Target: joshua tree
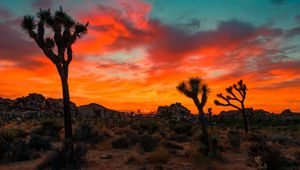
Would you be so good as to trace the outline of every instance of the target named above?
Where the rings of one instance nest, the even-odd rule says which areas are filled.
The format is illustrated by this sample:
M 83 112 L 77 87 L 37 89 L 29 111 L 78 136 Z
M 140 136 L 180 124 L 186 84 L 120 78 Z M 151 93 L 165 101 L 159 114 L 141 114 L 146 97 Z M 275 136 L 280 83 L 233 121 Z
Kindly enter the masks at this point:
M 39 21 L 35 21 L 34 16 L 29 15 L 25 15 L 22 21 L 21 26 L 29 35 L 33 39 L 44 54 L 56 67 L 60 77 L 62 85 L 63 96 L 64 110 L 64 118 L 65 140 L 65 146 L 68 153 L 66 157 L 67 163 L 66 167 L 71 160 L 73 156 L 72 129 L 72 125 L 70 105 L 70 99 L 68 83 L 68 69 L 73 57 L 72 45 L 76 42 L 76 40 L 83 37 L 87 32 L 88 23 L 84 24 L 79 23 L 74 20 L 60 8 L 60 10 L 57 10 L 53 15 L 50 11 L 50 9 L 44 10 L 40 9 L 40 10 L 36 15 Z M 52 37 L 46 37 L 45 32 L 47 35 L 52 31 Z M 44 30 L 48 27 L 50 31 Z
M 209 90 L 206 84 L 204 84 L 200 78 L 196 77 L 192 78 L 191 78 L 186 82 L 184 81 L 180 83 L 177 87 L 178 90 L 186 96 L 192 99 L 198 110 L 199 114 L 200 123 L 201 123 L 202 132 L 204 143 L 206 146 L 206 150 L 204 154 L 207 155 L 209 150 L 209 139 L 206 124 L 205 118 L 204 111 L 203 109 L 207 101 Z M 201 94 L 201 101 L 199 101 L 198 96 L 198 94 Z
M 212 116 L 212 108 L 208 108 L 208 110 L 209 122 L 211 129 L 213 129 Z
M 236 84 L 234 84 L 226 89 L 226 90 L 228 94 L 229 95 L 223 96 L 223 94 L 221 93 L 216 96 L 220 98 L 226 103 L 223 103 L 217 100 L 215 100 L 215 104 L 219 106 L 230 106 L 235 108 L 241 112 L 242 112 L 243 116 L 245 132 L 246 133 L 248 132 L 248 128 L 246 112 L 244 103 L 246 98 L 246 94 L 247 88 L 245 84 L 244 84 L 242 80 L 241 80 Z M 238 98 L 238 96 L 232 91 L 234 90 L 238 92 L 238 94 L 242 97 Z M 240 104 L 240 106 L 239 106 L 236 104 L 235 104 L 231 102 L 235 102 Z

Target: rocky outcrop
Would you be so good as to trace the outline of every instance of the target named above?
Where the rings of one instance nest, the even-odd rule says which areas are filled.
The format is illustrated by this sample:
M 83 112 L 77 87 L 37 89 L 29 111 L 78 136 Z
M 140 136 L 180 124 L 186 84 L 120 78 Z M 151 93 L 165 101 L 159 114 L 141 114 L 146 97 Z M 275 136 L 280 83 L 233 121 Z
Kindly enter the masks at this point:
M 157 115 L 156 116 L 160 118 L 172 119 L 179 120 L 186 120 L 192 117 L 192 115 L 190 111 L 179 103 L 175 103 L 168 106 L 159 106 L 157 111 Z
M 3 112 L 7 110 L 8 110 L 8 109 L 11 105 L 13 102 L 12 100 L 3 98 L 0 97 L 0 114 L 2 110 Z
M 274 114 L 263 110 L 261 109 L 258 110 L 246 109 L 247 118 L 250 119 L 260 119 L 262 120 L 271 118 Z M 242 120 L 243 118 L 243 116 L 241 112 L 237 110 L 230 110 L 228 111 L 221 111 L 219 115 L 217 115 L 218 119 L 227 120 Z
M 121 112 L 109 109 L 101 105 L 95 103 L 91 103 L 91 104 L 79 106 L 78 109 L 79 113 L 82 118 L 90 118 L 107 119 L 124 119 L 128 117 L 128 114 L 124 112 Z
M 15 100 L 5 99 L 0 99 L 0 112 L 9 117 L 29 118 L 37 118 L 47 116 L 62 116 L 64 112 L 63 109 L 63 100 L 61 99 L 56 99 L 48 98 L 46 99 L 43 95 L 35 93 L 32 93 L 27 96 L 16 98 Z M 74 116 L 75 116 L 79 113 L 75 104 L 71 102 L 71 111 Z
M 298 116 L 299 118 L 300 114 L 300 113 L 294 112 L 293 113 L 290 109 L 286 109 L 280 113 L 281 116 L 288 117 L 293 117 Z
M 279 114 L 276 114 L 265 111 L 261 109 L 258 110 L 246 109 L 246 112 L 248 120 L 253 121 L 258 121 L 265 122 L 269 120 L 286 120 L 291 119 L 291 120 L 300 118 L 300 113 L 297 113 L 293 112 L 289 109 L 287 109 L 283 111 Z M 242 115 L 243 116 L 241 112 L 237 110 L 232 110 L 228 111 L 223 111 L 219 113 L 221 114 L 214 116 L 218 119 L 216 120 L 225 120 L 223 121 L 230 120 L 228 121 L 235 120 L 241 120 L 243 119 Z
M 63 115 L 64 111 L 63 99 L 59 99 L 47 98 L 46 101 L 48 111 L 49 109 L 52 113 L 56 113 L 58 115 Z M 75 103 L 71 102 L 71 113 L 76 116 L 79 114 L 78 109 Z

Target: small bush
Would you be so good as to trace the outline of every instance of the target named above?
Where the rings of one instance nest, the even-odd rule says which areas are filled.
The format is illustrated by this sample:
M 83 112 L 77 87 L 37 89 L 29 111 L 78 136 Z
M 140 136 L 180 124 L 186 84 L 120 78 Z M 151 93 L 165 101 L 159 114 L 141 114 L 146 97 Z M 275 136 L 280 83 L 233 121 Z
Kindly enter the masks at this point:
M 124 149 L 128 148 L 132 145 L 130 145 L 130 141 L 125 137 L 124 136 L 120 136 L 118 137 L 114 137 L 116 138 L 112 139 L 111 144 L 113 147 L 113 148 Z
M 133 132 L 129 132 L 126 134 L 126 138 L 127 138 L 129 143 L 131 144 L 129 145 L 134 145 L 139 142 L 140 138 L 140 137 L 137 133 Z
M 184 148 L 182 146 L 178 145 L 175 143 L 168 141 L 164 141 L 163 143 L 162 141 L 162 145 L 167 149 L 174 150 L 181 150 Z
M 288 159 L 278 150 L 277 149 L 267 145 L 268 144 L 262 143 L 252 143 L 252 145 L 250 146 L 248 154 L 253 159 L 256 157 L 260 157 L 262 162 L 266 164 L 268 170 L 278 170 L 283 169 L 288 166 L 290 165 L 290 163 Z
M 52 144 L 46 139 L 42 136 L 36 134 L 32 134 L 30 139 L 29 146 L 31 148 L 33 148 L 37 150 L 50 150 L 52 148 Z
M 19 161 L 28 160 L 31 158 L 31 154 L 29 149 L 24 140 L 21 136 L 22 136 L 19 130 L 13 129 L 5 129 L 0 132 L 0 162 L 12 162 Z
M 188 138 L 189 137 L 185 134 L 176 134 L 171 136 L 168 138 L 168 139 L 172 141 L 181 142 L 185 142 Z
M 256 133 L 251 133 L 250 135 L 249 133 L 248 140 L 250 141 L 262 143 L 264 143 L 266 139 L 266 136 L 262 134 Z
M 163 148 L 158 148 L 158 149 L 150 153 L 149 154 L 147 158 L 148 162 L 152 164 L 165 164 L 169 161 L 170 157 L 170 155 L 168 151 L 169 150 L 167 150 Z
M 231 146 L 235 148 L 239 148 L 241 143 L 241 136 L 239 132 L 237 131 L 229 131 L 228 134 L 228 139 Z
M 214 138 L 213 136 L 211 140 L 212 146 L 213 157 L 217 157 L 219 154 L 219 139 L 218 138 L 214 136 Z
M 155 138 L 150 135 L 143 135 L 142 137 L 141 135 L 140 143 L 142 148 L 144 152 L 150 152 L 155 150 L 157 145 L 157 140 L 156 142 Z
M 103 140 L 105 138 L 104 135 L 105 134 L 100 134 L 98 131 L 88 124 L 85 123 L 80 126 L 80 127 L 76 129 L 74 135 L 74 139 L 78 141 L 81 141 L 93 144 L 96 144 Z
M 36 169 L 39 170 L 50 169 L 54 170 L 58 170 L 65 169 L 66 167 L 66 157 L 67 151 L 65 147 L 58 149 L 51 154 L 45 161 L 38 165 Z M 87 149 L 81 144 L 79 144 L 75 146 L 74 151 L 74 155 L 71 161 L 68 166 L 70 170 L 71 169 L 81 169 L 86 163 L 85 159 L 84 158 L 87 152 Z
M 33 134 L 34 133 L 44 136 L 49 136 L 57 139 L 58 138 L 60 137 L 60 132 L 63 127 L 57 122 L 53 120 L 44 120 L 46 121 L 42 121 L 39 128 L 33 130 Z
M 182 122 L 178 122 L 174 123 L 174 122 L 170 124 L 170 129 L 179 134 L 186 133 L 184 134 L 189 134 L 191 133 L 192 125 L 187 123 Z
M 141 122 L 140 121 L 139 128 L 140 129 L 146 130 L 150 133 L 154 132 L 158 130 L 158 125 L 156 121 L 149 120 L 145 120 Z

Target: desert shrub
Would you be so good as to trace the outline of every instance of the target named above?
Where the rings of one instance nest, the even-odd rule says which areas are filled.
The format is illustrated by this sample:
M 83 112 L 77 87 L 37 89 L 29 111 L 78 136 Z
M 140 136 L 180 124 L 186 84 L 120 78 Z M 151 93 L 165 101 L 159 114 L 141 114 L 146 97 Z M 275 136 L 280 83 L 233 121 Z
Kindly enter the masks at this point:
M 52 148 L 52 144 L 48 141 L 50 140 L 45 139 L 45 137 L 35 134 L 32 134 L 29 142 L 29 147 L 32 148 L 36 149 L 37 150 L 50 150 Z
M 181 142 L 185 142 L 188 138 L 189 137 L 185 134 L 174 134 L 176 135 L 171 135 L 168 139 L 172 141 Z
M 147 161 L 152 164 L 165 164 L 169 161 L 170 157 L 170 155 L 168 151 L 169 150 L 167 150 L 163 148 L 158 148 L 158 149 L 150 153 L 149 154 L 147 158 Z
M 262 134 L 256 133 L 250 133 L 248 136 L 248 140 L 250 141 L 263 143 L 264 141 L 265 143 L 266 137 L 266 136 Z
M 155 150 L 157 146 L 157 142 L 154 137 L 153 137 L 150 135 L 143 135 L 142 137 L 141 135 L 140 143 L 143 151 L 146 152 L 150 152 Z
M 211 140 L 212 146 L 212 151 L 213 157 L 217 157 L 219 154 L 219 139 L 215 136 L 213 136 Z
M 137 133 L 133 132 L 129 132 L 127 133 L 126 134 L 126 138 L 127 138 L 129 143 L 131 144 L 129 145 L 134 145 L 139 142 L 140 138 L 140 137 Z
M 5 129 L 0 132 L 0 162 L 12 162 L 19 161 L 28 160 L 31 158 L 31 154 L 29 149 L 24 140 L 21 136 L 18 130 L 12 129 Z
M 297 146 L 299 145 L 300 147 L 300 141 L 298 141 L 289 136 L 284 136 L 278 135 L 280 136 L 275 136 L 271 138 L 271 141 L 275 143 L 278 143 L 284 145 Z
M 178 145 L 175 143 L 168 141 L 163 141 L 162 144 L 163 147 L 164 145 L 164 148 L 172 150 L 181 150 L 184 148 L 182 146 Z
M 209 157 L 199 153 L 192 156 L 193 160 L 193 161 L 195 164 L 203 169 L 209 169 L 208 167 L 210 160 L 210 158 Z
M 130 141 L 124 136 L 118 136 L 111 140 L 111 146 L 112 144 L 113 148 L 124 149 L 128 148 L 132 145 L 130 145 Z
M 239 132 L 237 131 L 229 131 L 228 134 L 228 139 L 231 146 L 235 148 L 239 148 L 241 143 L 241 136 Z
M 140 121 L 139 128 L 145 130 L 146 130 L 151 133 L 152 132 L 154 132 L 158 130 L 158 125 L 156 121 L 150 120 L 145 120 L 141 122 Z
M 268 144 L 263 143 L 259 143 L 255 142 L 256 143 L 252 143 L 252 144 L 249 148 L 248 155 L 253 159 L 256 157 L 260 157 L 262 162 L 266 164 L 268 170 L 278 170 L 283 169 L 288 166 L 290 165 L 290 163 L 288 159 L 278 150 L 277 149 L 267 145 Z
M 54 170 L 58 170 L 65 169 L 66 167 L 66 157 L 67 151 L 65 147 L 63 147 L 63 148 L 55 150 L 45 161 L 38 165 L 36 169 L 39 170 L 49 169 Z M 86 162 L 84 158 L 87 152 L 87 149 L 81 144 L 76 144 L 74 148 L 74 155 L 71 161 L 70 163 L 69 161 L 68 169 L 81 169 L 86 163 Z
M 103 140 L 105 138 L 104 135 L 104 134 L 99 133 L 97 130 L 90 125 L 86 123 L 85 123 L 80 126 L 80 127 L 76 129 L 74 135 L 74 139 L 78 141 L 81 141 L 93 144 L 96 144 Z
M 300 166 L 300 151 L 296 151 L 298 152 L 294 153 L 294 159 L 295 161 L 293 162 L 299 166 Z
M 179 134 L 185 133 L 186 134 L 190 134 L 192 126 L 191 124 L 183 122 L 171 122 L 170 125 L 170 129 Z
M 59 138 L 60 134 L 59 134 L 62 128 L 63 128 L 57 121 L 51 120 L 45 120 L 41 122 L 40 127 L 33 130 L 33 134 L 34 133 L 44 136 L 49 136 L 55 138 Z

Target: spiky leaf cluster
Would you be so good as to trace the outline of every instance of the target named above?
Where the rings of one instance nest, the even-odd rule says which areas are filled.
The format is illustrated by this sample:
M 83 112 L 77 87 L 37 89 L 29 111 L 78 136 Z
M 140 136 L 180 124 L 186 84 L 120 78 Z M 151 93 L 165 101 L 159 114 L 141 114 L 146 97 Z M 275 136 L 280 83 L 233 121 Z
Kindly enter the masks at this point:
M 58 66 L 58 64 L 66 66 L 71 62 L 72 58 L 72 45 L 78 38 L 82 38 L 87 32 L 88 23 L 84 24 L 77 22 L 65 12 L 64 12 L 61 7 L 59 11 L 58 9 L 53 15 L 49 9 L 41 9 L 37 12 L 36 16 L 39 20 L 35 20 L 34 16 L 28 15 L 24 16 L 21 25 L 24 30 L 28 32 L 29 36 L 35 40 L 38 45 L 42 50 L 47 57 L 54 63 Z M 45 37 L 45 28 L 50 28 L 53 33 L 53 37 Z M 67 56 L 65 59 L 65 50 L 67 52 Z M 54 49 L 58 50 L 55 53 Z
M 184 81 L 182 82 L 176 87 L 178 91 L 182 93 L 188 97 L 193 99 L 197 99 L 198 98 L 198 94 L 201 94 L 201 100 L 200 104 L 203 106 L 206 104 L 208 96 L 209 90 L 208 86 L 203 82 L 201 78 L 197 77 L 193 77 L 188 80 L 189 81 Z

